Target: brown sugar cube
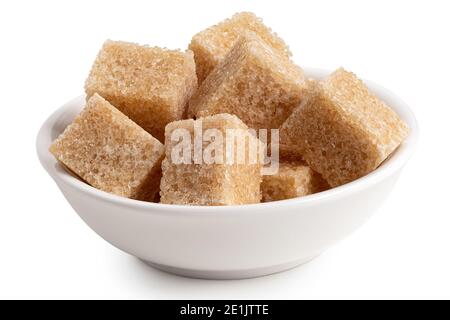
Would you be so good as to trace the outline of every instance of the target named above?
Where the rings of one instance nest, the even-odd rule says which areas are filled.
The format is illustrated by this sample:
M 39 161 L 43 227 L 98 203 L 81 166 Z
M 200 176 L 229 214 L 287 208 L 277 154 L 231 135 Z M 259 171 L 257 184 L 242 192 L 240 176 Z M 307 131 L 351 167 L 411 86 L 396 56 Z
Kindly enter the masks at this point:
M 197 68 L 197 75 L 200 85 L 207 76 L 222 60 L 243 33 L 250 31 L 255 33 L 260 37 L 275 50 L 287 57 L 291 56 L 289 49 L 282 39 L 264 25 L 261 19 L 249 12 L 242 12 L 234 15 L 229 19 L 223 21 L 196 34 L 192 39 L 189 48 L 193 51 Z
M 163 176 L 161 182 L 161 203 L 172 204 L 199 205 L 231 205 L 259 203 L 261 199 L 260 186 L 262 178 L 261 173 L 262 165 L 260 161 L 253 162 L 246 156 L 239 162 L 237 156 L 237 151 L 242 150 L 249 156 L 252 145 L 259 148 L 263 145 L 256 137 L 248 133 L 248 127 L 234 115 L 224 114 L 220 114 L 195 120 L 191 119 L 173 122 L 167 125 L 165 133 L 166 157 L 162 164 Z M 200 160 L 188 150 L 185 154 L 188 158 L 181 162 L 178 157 L 182 154 L 179 150 L 180 143 L 187 143 L 191 147 L 195 138 L 200 132 L 203 137 L 197 150 L 203 150 L 203 154 L 200 154 Z M 205 156 L 210 144 L 206 138 L 209 133 L 214 133 L 214 141 L 223 143 L 213 152 L 214 158 L 208 160 Z M 233 139 L 226 139 L 226 135 L 233 132 Z M 227 152 L 227 146 L 233 146 L 234 151 Z M 180 134 L 184 134 L 183 142 L 177 138 Z M 235 156 L 233 158 L 226 158 L 226 154 Z M 245 141 L 239 150 L 239 142 Z
M 220 113 L 226 113 L 235 114 L 250 127 L 256 129 L 270 129 L 279 128 L 293 110 L 301 101 L 308 90 L 308 81 L 305 81 L 302 70 L 287 58 L 278 54 L 254 34 L 249 33 L 241 37 L 222 62 L 216 67 L 202 84 L 189 102 L 190 114 L 198 117 L 202 117 Z
M 164 129 L 166 124 L 175 120 L 182 119 L 185 114 L 187 103 L 197 86 L 194 57 L 191 51 L 183 52 L 175 50 L 169 50 L 156 47 L 141 46 L 133 43 L 119 42 L 107 40 L 104 44 L 93 65 L 85 84 L 85 88 L 88 98 L 97 92 L 148 132 L 161 141 L 164 139 Z
M 318 84 L 311 94 L 292 114 L 280 128 L 281 145 L 290 145 L 292 152 L 296 152 L 301 155 L 311 168 L 320 173 L 333 188 L 363 176 L 377 168 L 399 145 L 406 137 L 409 131 L 408 127 L 393 110 L 371 93 L 361 80 L 352 73 L 348 72 L 341 68 L 334 72 L 324 81 Z
M 164 146 L 147 132 L 136 124 L 99 95 L 95 93 L 87 102 L 86 107 L 53 143 L 50 148 L 51 153 L 60 161 L 78 176 L 91 185 L 101 190 L 121 196 L 135 199 L 151 201 L 158 192 L 161 175 L 161 161 L 164 155 Z
M 277 173 L 273 175 L 268 175 L 264 176 L 261 186 L 262 196 L 262 201 L 267 202 L 287 199 L 299 197 L 315 193 L 326 190 L 328 187 L 324 179 L 303 162 L 299 161 L 291 161 L 287 162 L 281 162 Z
M 300 154 L 298 150 L 294 148 L 295 147 L 291 144 L 281 144 L 280 142 L 279 147 L 279 157 L 281 161 L 302 161 L 303 159 Z

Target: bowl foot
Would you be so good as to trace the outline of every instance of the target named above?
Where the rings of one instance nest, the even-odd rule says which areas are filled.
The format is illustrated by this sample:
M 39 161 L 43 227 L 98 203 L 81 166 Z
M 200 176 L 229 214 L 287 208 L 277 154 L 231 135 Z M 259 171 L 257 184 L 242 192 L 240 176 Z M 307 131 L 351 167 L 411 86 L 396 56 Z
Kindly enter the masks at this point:
M 315 255 L 310 257 L 279 265 L 252 269 L 236 270 L 204 270 L 188 269 L 164 265 L 143 260 L 142 261 L 148 265 L 162 271 L 180 276 L 199 279 L 220 280 L 234 280 L 252 278 L 264 276 L 288 270 L 309 262 L 319 255 Z

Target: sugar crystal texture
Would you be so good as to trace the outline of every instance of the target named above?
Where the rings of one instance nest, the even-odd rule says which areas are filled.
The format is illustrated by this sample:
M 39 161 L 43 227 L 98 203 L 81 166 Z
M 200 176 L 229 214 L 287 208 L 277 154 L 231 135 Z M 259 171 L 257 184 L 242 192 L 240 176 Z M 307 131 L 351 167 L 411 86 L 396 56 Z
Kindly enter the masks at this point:
M 82 179 L 94 187 L 104 191 L 125 197 L 141 200 L 152 201 L 158 193 L 161 175 L 161 162 L 164 155 L 164 147 L 160 142 L 118 110 L 107 101 L 95 93 L 87 102 L 86 107 L 53 143 L 50 148 L 51 153 L 61 162 Z
M 302 100 L 308 90 L 308 81 L 305 81 L 302 70 L 286 57 L 280 55 L 266 44 L 255 33 L 247 33 L 239 39 L 235 45 L 221 63 L 216 67 L 202 84 L 192 98 L 189 104 L 189 112 L 191 116 L 202 117 L 220 113 L 228 113 L 236 115 L 250 127 L 256 129 L 271 129 L 278 128 L 283 123 L 293 110 Z
M 299 154 L 313 170 L 318 171 L 333 188 L 354 180 L 367 174 L 375 169 L 398 147 L 408 134 L 409 130 L 407 126 L 393 110 L 369 91 L 365 84 L 352 73 L 348 72 L 341 68 L 334 72 L 324 81 L 317 84 L 307 99 L 293 112 L 280 129 L 281 145 L 290 146 L 291 152 Z
M 305 163 L 301 161 L 288 161 L 286 162 L 281 162 L 277 173 L 273 175 L 268 175 L 264 176 L 261 186 L 262 196 L 262 201 L 267 202 L 294 198 L 304 196 L 326 190 L 328 186 L 324 179 L 319 174 L 315 172 Z
M 291 54 L 287 46 L 281 38 L 264 25 L 261 19 L 249 12 L 236 13 L 233 17 L 232 17 L 221 22 L 200 32 L 193 37 L 189 47 L 194 53 L 195 60 L 197 67 L 197 75 L 200 84 L 207 76 L 222 60 L 234 45 L 240 36 L 249 31 L 255 33 L 265 41 L 270 46 L 284 56 L 289 57 Z
M 107 40 L 104 44 L 93 65 L 85 85 L 85 89 L 88 97 L 98 93 L 159 140 L 163 142 L 165 125 L 172 121 L 182 119 L 185 114 L 187 103 L 197 86 L 194 57 L 191 51 L 183 52 L 155 47 L 141 46 L 137 44 Z
M 262 179 L 261 174 L 262 163 L 258 161 L 253 162 L 246 156 L 243 162 L 236 161 L 238 150 L 243 150 L 247 156 L 251 151 L 250 146 L 262 147 L 261 142 L 254 136 L 248 133 L 248 127 L 234 115 L 224 114 L 216 115 L 195 120 L 191 119 L 173 122 L 167 125 L 165 133 L 166 157 L 162 163 L 163 176 L 161 182 L 161 203 L 192 205 L 231 205 L 259 203 L 261 198 L 260 185 Z M 190 161 L 181 163 L 173 157 L 180 154 L 177 149 L 181 142 L 174 134 L 181 131 L 186 132 L 192 152 L 188 153 Z M 211 139 L 205 137 L 209 131 L 222 138 L 214 138 L 219 147 L 211 154 L 215 156 L 222 155 L 213 161 L 206 161 L 206 151 L 211 144 Z M 199 161 L 194 159 L 194 140 L 199 131 L 203 136 L 198 150 L 204 150 Z M 232 145 L 235 151 L 227 154 L 234 154 L 234 161 L 226 162 L 227 144 Z M 226 139 L 227 131 L 235 134 L 233 141 Z M 239 142 L 245 141 L 243 148 L 239 149 Z

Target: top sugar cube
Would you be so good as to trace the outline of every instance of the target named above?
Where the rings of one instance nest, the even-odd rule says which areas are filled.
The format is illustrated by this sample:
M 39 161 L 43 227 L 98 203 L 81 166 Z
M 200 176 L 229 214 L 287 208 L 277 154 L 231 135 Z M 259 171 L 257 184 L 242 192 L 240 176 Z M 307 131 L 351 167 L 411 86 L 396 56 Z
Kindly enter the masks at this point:
M 281 144 L 288 147 L 292 153 L 298 153 L 309 165 L 312 169 L 320 173 L 333 188 L 354 180 L 365 175 L 378 167 L 400 144 L 407 136 L 409 130 L 407 126 L 394 111 L 370 92 L 363 82 L 352 73 L 348 72 L 341 68 L 329 76 L 325 81 L 316 84 L 309 97 L 304 100 L 300 106 L 296 108 L 280 129 Z
M 183 52 L 155 47 L 142 46 L 131 43 L 112 41 L 108 40 L 104 44 L 93 65 L 89 76 L 85 84 L 85 88 L 88 98 L 97 92 L 160 141 L 164 141 L 164 129 L 167 123 L 183 118 L 188 101 L 197 87 L 197 81 L 192 51 Z
M 308 90 L 308 81 L 305 81 L 303 71 L 289 59 L 275 51 L 255 33 L 249 32 L 240 37 L 224 59 L 210 74 L 202 84 L 189 102 L 189 115 L 201 117 L 222 113 L 229 113 L 238 116 L 245 124 L 254 129 L 278 129 L 291 113 L 295 107 L 299 105 Z
M 199 83 L 203 82 L 209 73 L 214 69 L 230 50 L 241 35 L 246 32 L 250 31 L 255 33 L 262 38 L 265 42 L 282 55 L 289 57 L 291 54 L 287 46 L 281 38 L 264 25 L 261 19 L 257 17 L 252 13 L 247 12 L 243 12 L 234 15 L 232 18 L 224 20 L 218 24 L 200 32 L 193 37 L 189 47 L 194 53 L 197 70 L 197 75 Z

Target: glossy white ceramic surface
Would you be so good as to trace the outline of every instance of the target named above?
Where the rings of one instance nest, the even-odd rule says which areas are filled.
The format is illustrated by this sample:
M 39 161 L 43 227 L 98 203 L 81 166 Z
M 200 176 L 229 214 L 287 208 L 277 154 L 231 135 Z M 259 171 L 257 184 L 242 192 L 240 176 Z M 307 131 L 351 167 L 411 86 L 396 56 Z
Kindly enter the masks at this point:
M 365 81 L 369 88 L 396 111 L 409 125 L 411 132 L 406 140 L 378 169 L 366 176 L 348 184 L 320 193 L 300 198 L 252 205 L 213 207 L 184 206 L 149 203 L 123 198 L 97 190 L 76 178 L 63 168 L 48 151 L 50 144 L 76 116 L 85 104 L 83 95 L 62 106 L 49 117 L 43 125 L 37 137 L 37 150 L 41 163 L 57 184 L 68 201 L 81 218 L 100 236 L 118 248 L 147 262 L 151 265 L 169 272 L 192 277 L 222 279 L 234 279 L 260 276 L 288 269 L 310 260 L 354 231 L 367 221 L 390 193 L 405 164 L 413 152 L 417 142 L 418 128 L 414 115 L 406 104 L 391 92 L 369 81 Z M 316 69 L 306 69 L 307 74 L 316 78 L 320 78 L 330 72 Z

